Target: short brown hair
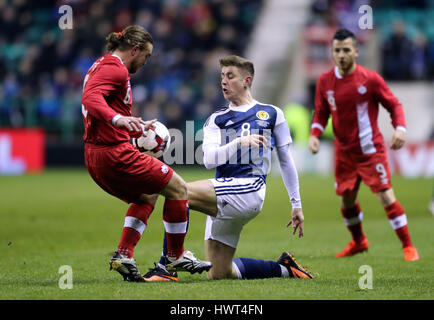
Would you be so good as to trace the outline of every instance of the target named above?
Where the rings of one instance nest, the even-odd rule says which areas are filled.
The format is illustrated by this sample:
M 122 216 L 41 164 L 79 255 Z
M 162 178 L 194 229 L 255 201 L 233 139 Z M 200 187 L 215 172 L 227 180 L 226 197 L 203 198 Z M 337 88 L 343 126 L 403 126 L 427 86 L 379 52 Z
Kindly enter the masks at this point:
M 106 38 L 107 43 L 106 45 L 106 49 L 109 53 L 117 49 L 123 51 L 128 49 L 134 46 L 138 46 L 141 50 L 145 49 L 147 43 L 153 44 L 153 39 L 149 32 L 142 27 L 137 25 L 135 25 L 126 27 L 122 32 L 113 32 L 109 34 Z
M 254 66 L 252 62 L 246 59 L 239 56 L 233 55 L 231 55 L 226 57 L 219 60 L 220 66 L 221 67 L 235 66 L 241 70 L 246 71 L 253 79 L 254 75 Z

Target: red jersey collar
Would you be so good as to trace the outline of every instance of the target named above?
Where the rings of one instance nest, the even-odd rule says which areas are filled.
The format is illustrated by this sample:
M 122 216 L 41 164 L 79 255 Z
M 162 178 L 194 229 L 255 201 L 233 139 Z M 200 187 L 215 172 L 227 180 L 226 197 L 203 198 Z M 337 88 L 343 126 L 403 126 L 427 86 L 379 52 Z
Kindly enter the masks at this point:
M 358 68 L 358 67 L 357 63 L 354 71 L 352 74 L 344 76 L 339 73 L 339 69 L 338 66 L 335 66 L 334 69 L 334 73 L 336 77 L 336 78 L 340 79 L 344 79 L 344 78 L 353 76 L 356 72 Z

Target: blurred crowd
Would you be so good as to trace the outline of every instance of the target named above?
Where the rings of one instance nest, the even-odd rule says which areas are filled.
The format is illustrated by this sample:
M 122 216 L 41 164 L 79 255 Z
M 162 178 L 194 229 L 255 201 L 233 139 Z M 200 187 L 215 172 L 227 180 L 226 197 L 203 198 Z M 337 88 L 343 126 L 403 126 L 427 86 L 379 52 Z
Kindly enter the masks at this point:
M 132 76 L 133 113 L 146 119 L 157 118 L 171 128 L 185 129 L 185 120 L 195 120 L 195 130 L 200 129 L 208 115 L 225 103 L 219 88 L 219 58 L 228 54 L 243 55 L 258 15 L 263 5 L 264 0 L 167 0 L 125 1 L 107 0 L 94 1 L 86 0 L 41 0 L 37 1 L 17 0 L 0 0 L 0 127 L 42 126 L 47 132 L 49 139 L 57 139 L 61 141 L 80 141 L 82 130 L 80 101 L 84 74 L 96 59 L 105 53 L 105 38 L 110 32 L 119 31 L 128 25 L 137 24 L 149 30 L 155 41 L 154 52 L 147 65 Z M 358 33 L 359 9 L 362 4 L 369 4 L 373 7 L 374 29 L 380 40 L 381 73 L 388 80 L 434 80 L 434 0 L 379 0 L 374 2 L 366 0 L 312 0 L 308 25 L 345 27 Z M 58 23 L 60 17 L 59 6 L 69 4 L 73 11 L 73 30 L 60 30 Z
M 62 139 L 59 141 L 77 141 L 82 135 L 82 126 L 80 102 L 83 78 L 88 69 L 97 58 L 105 53 L 105 38 L 110 32 L 119 31 L 131 24 L 141 25 L 151 33 L 155 41 L 153 54 L 147 65 L 132 76 L 133 113 L 146 119 L 157 118 L 169 127 L 185 128 L 185 120 L 195 120 L 196 129 L 201 127 L 209 114 L 225 104 L 219 88 L 219 58 L 228 54 L 242 55 L 250 38 L 250 34 L 262 4 L 262 0 L 157 0 L 135 1 L 131 0 L 117 1 L 113 0 L 89 1 L 82 0 L 66 1 L 52 1 L 0 0 L 0 78 L 2 85 L 0 89 L 0 126 L 39 126 L 46 129 L 49 139 Z M 60 14 L 57 9 L 64 4 L 70 5 L 73 10 L 73 30 L 61 30 L 58 25 Z
M 380 40 L 380 62 L 382 75 L 388 80 L 406 81 L 419 80 L 434 80 L 434 0 L 379 0 L 375 1 L 363 0 L 313 0 L 311 7 L 312 14 L 309 23 L 338 27 L 345 27 L 357 34 L 363 33 L 358 24 L 361 14 L 358 9 L 365 4 L 372 6 L 373 11 L 373 27 Z
M 434 34 L 430 37 L 423 31 L 416 31 L 415 36 L 408 36 L 406 23 L 399 19 L 395 19 L 392 24 L 393 29 L 389 36 L 383 41 L 382 56 L 383 73 L 386 79 L 395 80 L 434 80 Z M 432 22 L 434 27 L 434 20 Z

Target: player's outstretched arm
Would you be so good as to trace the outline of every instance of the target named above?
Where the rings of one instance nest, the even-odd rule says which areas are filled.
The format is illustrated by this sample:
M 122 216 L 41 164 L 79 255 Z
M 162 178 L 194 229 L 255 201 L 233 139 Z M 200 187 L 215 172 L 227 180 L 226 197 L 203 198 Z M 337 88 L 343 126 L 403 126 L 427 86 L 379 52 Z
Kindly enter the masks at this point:
M 290 136 L 289 126 L 286 121 L 275 127 L 273 134 L 274 134 L 276 143 L 276 148 L 280 166 L 283 181 L 287 190 L 292 207 L 292 211 L 291 220 L 287 223 L 286 227 L 293 226 L 293 234 L 295 234 L 298 229 L 299 237 L 303 237 L 303 226 L 304 218 L 302 208 L 301 198 L 299 188 L 299 183 L 298 174 L 290 150 L 290 144 L 292 140 Z
M 298 229 L 299 237 L 303 237 L 303 226 L 304 218 L 302 209 L 301 200 L 299 189 L 299 185 L 298 174 L 293 160 L 290 152 L 289 145 L 277 147 L 277 152 L 281 169 L 282 177 L 289 196 L 290 201 L 292 206 L 292 212 L 291 219 L 285 227 L 293 226 L 293 234 L 297 234 L 296 233 Z
M 250 146 L 255 147 L 259 149 L 261 146 L 265 149 L 267 149 L 268 140 L 264 136 L 256 134 L 252 134 L 254 135 L 250 135 L 237 138 L 230 142 L 226 144 L 222 145 L 207 141 L 210 140 L 205 134 L 204 141 L 203 146 L 202 146 L 204 154 L 203 160 L 204 164 L 207 169 L 212 169 L 218 166 L 226 163 L 236 154 L 237 150 L 241 147 L 246 147 Z

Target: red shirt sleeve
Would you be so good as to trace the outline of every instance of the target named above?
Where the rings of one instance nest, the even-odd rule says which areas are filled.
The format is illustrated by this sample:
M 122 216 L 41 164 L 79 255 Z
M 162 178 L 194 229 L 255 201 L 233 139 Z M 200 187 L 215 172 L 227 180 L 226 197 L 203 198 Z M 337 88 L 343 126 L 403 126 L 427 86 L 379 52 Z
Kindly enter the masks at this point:
M 320 77 L 317 82 L 315 93 L 315 108 L 314 115 L 311 128 L 311 135 L 315 136 L 319 138 L 327 125 L 330 112 L 327 100 L 323 96 L 321 91 L 322 81 L 323 77 Z
M 381 103 L 381 104 L 389 113 L 391 117 L 393 127 L 396 129 L 399 126 L 406 127 L 404 110 L 400 102 L 394 95 L 390 89 L 387 85 L 385 81 L 379 74 L 375 72 L 374 75 L 374 92 L 376 100 Z
M 126 69 L 121 66 L 114 63 L 104 63 L 88 73 L 89 77 L 85 84 L 84 91 L 82 97 L 82 103 L 91 116 L 101 120 L 110 121 L 119 113 L 108 105 L 106 98 L 110 96 L 110 93 L 117 90 L 125 85 L 125 83 L 128 79 L 128 73 Z

